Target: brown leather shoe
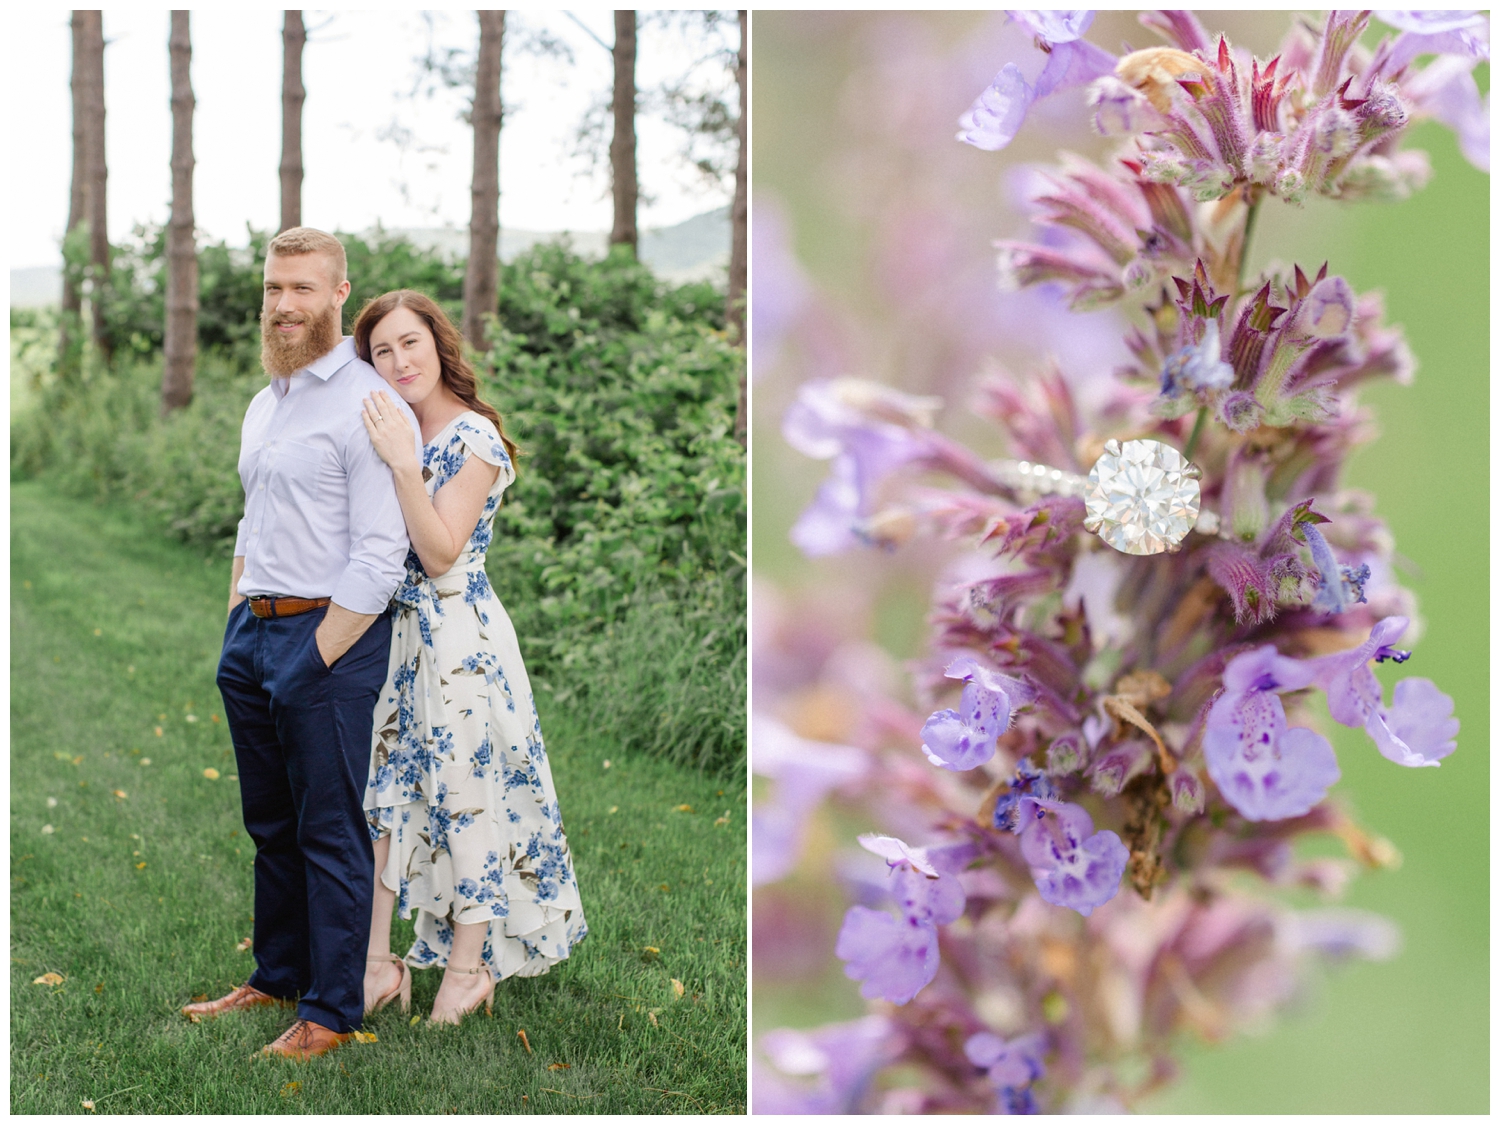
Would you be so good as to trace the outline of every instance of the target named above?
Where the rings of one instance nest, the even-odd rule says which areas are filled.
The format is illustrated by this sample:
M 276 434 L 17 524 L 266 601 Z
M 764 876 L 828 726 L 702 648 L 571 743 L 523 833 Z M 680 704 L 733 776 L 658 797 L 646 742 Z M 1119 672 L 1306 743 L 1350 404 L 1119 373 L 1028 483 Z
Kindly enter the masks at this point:
M 204 1018 L 214 1018 L 226 1012 L 249 1008 L 278 1004 L 284 1007 L 291 1006 L 292 1001 L 278 999 L 255 989 L 247 983 L 236 988 L 227 995 L 215 1000 L 189 1004 L 181 1009 L 183 1015 L 194 1023 Z
M 282 1036 L 262 1049 L 261 1054 L 267 1056 L 279 1056 L 303 1061 L 326 1053 L 340 1046 L 352 1037 L 352 1033 L 337 1033 L 324 1026 L 305 1019 L 298 1019 Z

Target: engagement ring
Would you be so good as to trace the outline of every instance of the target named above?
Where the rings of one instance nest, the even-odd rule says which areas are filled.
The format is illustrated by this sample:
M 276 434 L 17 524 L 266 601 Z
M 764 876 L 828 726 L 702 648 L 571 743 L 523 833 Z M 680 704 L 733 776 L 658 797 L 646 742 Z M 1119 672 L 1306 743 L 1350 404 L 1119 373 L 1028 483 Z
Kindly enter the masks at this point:
M 1104 451 L 1087 476 L 1027 461 L 1004 460 L 990 465 L 998 480 L 1011 488 L 1038 493 L 1081 497 L 1087 506 L 1084 527 L 1116 550 L 1136 556 L 1178 551 L 1189 530 L 1216 536 L 1221 526 L 1217 514 L 1200 508 L 1200 469 L 1171 446 L 1152 440 L 1111 441 L 1105 442 Z

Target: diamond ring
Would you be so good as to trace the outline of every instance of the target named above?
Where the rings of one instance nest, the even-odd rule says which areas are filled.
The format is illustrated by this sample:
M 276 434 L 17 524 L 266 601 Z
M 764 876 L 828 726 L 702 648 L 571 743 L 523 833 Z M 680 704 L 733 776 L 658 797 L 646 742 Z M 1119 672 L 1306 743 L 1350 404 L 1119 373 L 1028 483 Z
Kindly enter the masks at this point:
M 1221 522 L 1215 513 L 1201 508 L 1199 480 L 1202 472 L 1173 447 L 1154 440 L 1111 440 L 1105 443 L 1103 454 L 1086 476 L 1027 461 L 999 461 L 991 466 L 999 482 L 1019 491 L 1081 497 L 1087 506 L 1084 527 L 1116 550 L 1136 556 L 1178 551 L 1182 541 L 1190 531 L 1217 536 Z

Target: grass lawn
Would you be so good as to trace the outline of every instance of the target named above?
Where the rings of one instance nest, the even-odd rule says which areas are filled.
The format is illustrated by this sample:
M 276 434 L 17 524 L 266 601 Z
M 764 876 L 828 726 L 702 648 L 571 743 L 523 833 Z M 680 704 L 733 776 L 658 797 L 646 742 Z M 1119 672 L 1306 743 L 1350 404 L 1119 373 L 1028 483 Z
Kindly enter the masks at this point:
M 214 680 L 228 580 L 228 561 L 205 562 L 127 514 L 71 500 L 30 481 L 12 487 L 11 796 L 11 1110 L 15 1113 L 79 1113 L 91 1101 L 100 1113 L 449 1112 L 744 1113 L 746 1080 L 745 785 L 617 751 L 539 692 L 538 703 L 591 932 L 569 961 L 541 978 L 501 982 L 492 1019 L 473 1016 L 457 1029 L 415 1025 L 389 1007 L 364 1025 L 376 1038 L 304 1064 L 251 1057 L 290 1023 L 290 1014 L 263 1009 L 193 1026 L 177 1013 L 194 995 L 220 995 L 252 972 L 251 954 L 236 947 L 250 932 L 253 849 L 242 828 L 234 759 Z M 415 973 L 414 1012 L 425 1014 L 438 987 L 439 971 Z M 393 944 L 411 941 L 411 925 L 397 920 Z M 33 984 L 51 972 L 62 984 Z

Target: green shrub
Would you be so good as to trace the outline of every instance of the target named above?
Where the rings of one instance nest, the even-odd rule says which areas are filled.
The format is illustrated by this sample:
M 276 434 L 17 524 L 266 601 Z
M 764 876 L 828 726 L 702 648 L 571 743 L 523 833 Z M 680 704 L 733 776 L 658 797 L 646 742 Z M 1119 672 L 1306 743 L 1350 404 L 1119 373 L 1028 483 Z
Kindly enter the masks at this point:
M 513 618 L 535 676 L 623 741 L 681 762 L 718 770 L 742 765 L 745 727 L 745 460 L 730 432 L 743 353 L 728 344 L 722 329 L 722 297 L 706 284 L 669 288 L 628 258 L 588 263 L 561 245 L 543 245 L 501 268 L 500 314 L 490 351 L 479 357 L 482 394 L 504 414 L 507 430 L 522 448 L 518 477 L 499 512 L 487 569 Z M 249 399 L 265 384 L 255 359 L 259 278 L 240 251 L 206 247 L 200 360 L 190 407 L 159 417 L 160 353 L 150 348 L 159 244 L 142 236 L 136 249 L 116 257 L 116 311 L 132 301 L 142 320 L 108 369 L 87 349 L 73 377 L 55 375 L 56 322 L 31 324 L 12 339 L 13 366 L 20 344 L 30 391 L 12 413 L 12 475 L 48 477 L 73 494 L 131 506 L 209 556 L 228 557 L 244 505 L 236 468 L 240 424 Z M 402 242 L 348 240 L 351 273 L 368 296 L 396 287 L 422 288 L 453 308 L 461 299 L 462 269 Z

